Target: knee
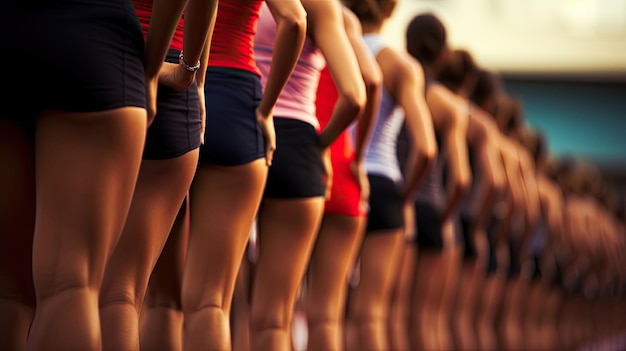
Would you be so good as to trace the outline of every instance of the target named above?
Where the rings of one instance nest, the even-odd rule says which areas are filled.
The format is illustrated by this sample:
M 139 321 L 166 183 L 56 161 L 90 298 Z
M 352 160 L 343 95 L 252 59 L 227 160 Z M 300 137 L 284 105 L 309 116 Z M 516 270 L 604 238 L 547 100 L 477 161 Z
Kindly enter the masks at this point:
M 340 319 L 339 321 L 339 316 L 335 316 L 330 313 L 311 313 L 307 312 L 307 323 L 310 329 L 326 326 L 332 326 L 339 325 Z
M 30 316 L 34 315 L 35 307 L 36 306 L 34 298 L 30 298 L 22 296 L 0 296 L 0 310 L 9 315 L 19 314 L 24 314 Z
M 6 282 L 2 281 L 0 284 L 0 305 L 11 306 L 19 306 L 30 309 L 34 309 L 36 302 L 34 290 L 32 284 L 28 287 L 15 287 L 10 284 L 3 284 Z
M 258 332 L 266 330 L 288 330 L 290 326 L 289 324 L 291 319 L 287 313 L 271 312 L 273 313 L 260 313 L 253 310 L 250 319 L 250 329 L 255 332 Z
M 172 296 L 157 297 L 151 296 L 147 296 L 144 302 L 145 308 L 156 309 L 165 309 L 180 312 L 184 311 L 183 310 L 181 298 Z
M 208 303 L 204 304 L 191 306 L 187 306 L 183 305 L 184 314 L 188 317 L 199 314 L 221 315 L 226 316 L 226 312 L 223 306 L 219 304 L 213 303 Z M 164 307 L 163 305 L 159 307 Z
M 99 302 L 100 310 L 111 306 L 118 305 L 128 305 L 132 306 L 136 309 L 139 310 L 141 303 L 139 299 L 136 295 L 135 290 L 131 288 L 125 288 L 118 287 L 114 288 L 110 288 L 102 291 L 100 295 Z
M 86 281 L 82 281 L 82 279 L 60 279 L 47 284 L 35 284 L 36 287 L 37 303 L 41 303 L 59 296 L 71 294 L 71 295 L 75 294 L 84 295 L 82 294 L 93 295 L 96 300 L 99 295 L 99 290 L 96 288 L 89 285 Z

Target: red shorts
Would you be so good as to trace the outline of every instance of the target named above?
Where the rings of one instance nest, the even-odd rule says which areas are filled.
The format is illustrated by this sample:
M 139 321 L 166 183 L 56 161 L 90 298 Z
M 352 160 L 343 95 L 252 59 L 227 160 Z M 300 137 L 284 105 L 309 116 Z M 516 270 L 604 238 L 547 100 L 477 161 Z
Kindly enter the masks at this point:
M 350 167 L 354 159 L 354 151 L 353 144 L 348 131 L 344 131 L 331 146 L 331 159 L 333 170 L 333 175 L 330 198 L 325 203 L 325 214 L 359 217 L 364 215 L 360 205 L 361 192 L 357 180 Z
M 357 180 L 350 169 L 350 165 L 354 159 L 355 154 L 354 149 L 354 143 L 348 130 L 344 130 L 335 141 L 331 144 L 330 148 L 333 171 L 333 175 L 330 198 L 325 204 L 325 214 L 357 217 L 362 216 L 360 205 L 360 190 Z M 328 67 L 321 72 L 318 88 L 316 102 L 316 109 L 317 115 L 321 128 L 325 128 L 331 118 L 336 102 L 338 98 L 338 94 Z

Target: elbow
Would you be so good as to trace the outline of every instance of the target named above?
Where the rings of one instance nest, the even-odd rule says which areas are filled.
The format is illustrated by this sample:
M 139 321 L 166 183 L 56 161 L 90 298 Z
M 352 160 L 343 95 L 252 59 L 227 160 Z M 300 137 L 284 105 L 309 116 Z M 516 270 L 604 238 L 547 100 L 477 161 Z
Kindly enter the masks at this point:
M 346 105 L 347 109 L 353 113 L 355 117 L 359 115 L 365 108 L 367 100 L 364 84 L 356 84 L 353 89 L 350 90 L 343 93 L 341 97 Z
M 471 187 L 472 179 L 471 174 L 466 174 L 458 178 L 456 185 L 456 192 L 462 196 L 464 197 L 468 194 Z
M 492 177 L 490 180 L 490 185 L 493 193 L 497 196 L 503 194 L 506 190 L 507 185 L 505 180 L 501 177 Z
M 438 153 L 436 143 L 428 143 L 419 148 L 416 153 L 416 157 L 420 160 L 425 170 L 430 170 L 435 164 L 437 160 Z
M 307 15 L 304 9 L 300 8 L 299 10 L 293 11 L 286 13 L 282 14 L 277 20 L 277 25 L 283 27 L 291 32 L 295 33 L 299 36 L 303 37 L 306 35 L 307 25 Z
M 375 67 L 373 70 L 363 73 L 363 79 L 365 86 L 366 92 L 368 97 L 374 96 L 382 90 L 383 84 L 383 79 L 382 74 L 379 68 Z

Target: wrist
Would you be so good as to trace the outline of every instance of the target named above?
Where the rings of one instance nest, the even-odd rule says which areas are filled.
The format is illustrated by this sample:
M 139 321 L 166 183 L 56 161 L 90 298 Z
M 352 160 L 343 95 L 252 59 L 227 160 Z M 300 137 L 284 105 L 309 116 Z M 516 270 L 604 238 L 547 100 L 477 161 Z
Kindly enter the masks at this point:
M 329 147 L 330 143 L 328 143 L 327 139 L 328 139 L 327 135 L 323 130 L 319 135 L 318 140 L 319 146 L 321 149 L 325 149 Z
M 190 65 L 185 59 L 184 56 L 184 52 L 181 50 L 178 61 L 180 66 L 186 70 L 186 71 L 194 73 L 198 70 L 199 70 L 201 65 L 200 60 L 197 61 L 194 65 Z

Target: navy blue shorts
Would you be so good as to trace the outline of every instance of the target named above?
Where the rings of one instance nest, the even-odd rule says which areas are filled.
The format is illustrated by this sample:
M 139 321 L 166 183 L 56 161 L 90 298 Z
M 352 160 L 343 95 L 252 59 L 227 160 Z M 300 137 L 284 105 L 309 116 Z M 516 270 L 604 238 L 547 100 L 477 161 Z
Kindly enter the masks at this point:
M 368 179 L 370 184 L 369 211 L 367 219 L 367 226 L 366 233 L 370 234 L 382 231 L 388 231 L 400 229 L 404 226 L 401 189 L 393 180 L 387 177 L 378 175 L 368 174 Z
M 148 129 L 144 151 L 143 158 L 154 160 L 175 158 L 199 147 L 200 143 L 201 122 L 198 93 L 196 84 L 192 84 L 186 91 L 178 91 L 163 85 L 159 85 L 157 97 L 157 113 L 153 122 Z M 166 58 L 166 62 L 177 63 L 179 51 L 170 49 Z
M 477 256 L 477 252 L 475 242 L 474 233 L 476 226 L 476 220 L 468 216 L 461 216 L 460 219 L 461 230 L 463 238 L 464 244 L 464 260 L 474 260 Z
M 0 32 L 2 36 L 0 51 L 0 66 L 4 67 L 2 79 L 8 87 L 3 93 L 0 118 L 8 118 L 33 126 L 40 111 L 44 109 L 71 112 L 95 112 L 130 106 L 145 107 L 145 76 L 143 62 L 144 40 L 141 28 L 130 0 L 65 0 L 28 2 L 10 0 L 0 3 Z
M 200 148 L 200 163 L 224 166 L 234 166 L 246 164 L 265 156 L 265 145 L 264 138 L 256 119 L 256 109 L 262 98 L 262 89 L 259 77 L 253 73 L 235 69 L 219 68 L 210 67 L 207 72 L 205 87 L 205 97 L 207 116 L 205 132 L 205 143 Z
M 486 273 L 488 276 L 494 274 L 497 270 L 498 265 L 497 254 L 497 243 L 499 231 L 501 223 L 499 219 L 494 216 L 493 215 L 487 227 L 487 238 L 489 254 L 488 258 L 487 269 Z
M 310 124 L 296 119 L 276 117 L 274 118 L 277 146 L 273 158 L 272 165 L 269 169 L 268 176 L 264 193 L 264 198 L 294 199 L 320 197 L 324 196 L 324 190 L 322 182 L 323 169 L 321 159 L 321 152 L 318 135 L 314 127 Z
M 508 243 L 509 253 L 509 265 L 508 276 L 510 279 L 518 277 L 520 275 L 522 266 L 522 257 L 520 245 L 521 243 L 521 239 L 514 237 L 512 233 Z
M 433 250 L 440 251 L 443 249 L 442 216 L 441 210 L 432 204 L 419 201 L 415 202 L 415 219 L 417 236 L 416 241 L 420 250 Z

